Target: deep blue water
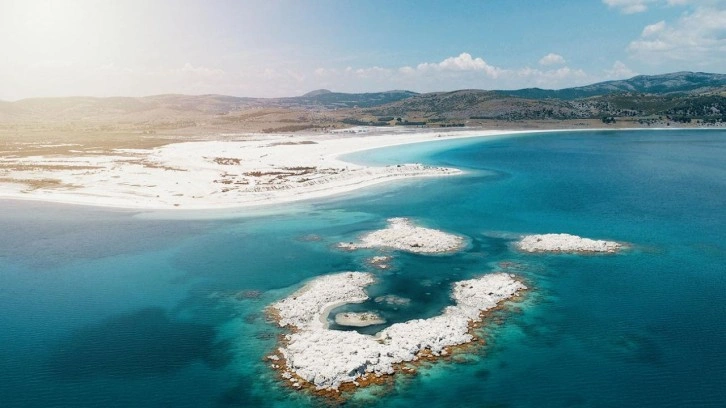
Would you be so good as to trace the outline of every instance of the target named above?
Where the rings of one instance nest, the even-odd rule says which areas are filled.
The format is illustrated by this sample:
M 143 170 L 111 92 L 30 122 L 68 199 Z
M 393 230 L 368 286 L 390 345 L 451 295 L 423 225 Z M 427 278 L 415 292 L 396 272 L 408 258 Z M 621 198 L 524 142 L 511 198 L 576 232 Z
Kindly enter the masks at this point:
M 262 358 L 274 348 L 278 330 L 264 319 L 263 307 L 295 290 L 305 279 L 342 270 L 371 270 L 364 261 L 374 251 L 340 252 L 332 244 L 385 225 L 386 217 L 408 216 L 425 225 L 465 235 L 472 243 L 462 254 L 428 257 L 394 253 L 393 269 L 377 273 L 380 281 L 370 289 L 371 298 L 388 293 L 411 299 L 409 306 L 387 306 L 371 302 L 342 309 L 376 309 L 391 322 L 436 315 L 447 303 L 450 282 L 502 268 L 521 275 L 533 287 L 523 302 L 502 313 L 502 320 L 484 328 L 488 346 L 455 362 L 443 362 L 424 368 L 416 377 L 398 377 L 394 386 L 368 389 L 353 396 L 347 405 L 398 407 L 725 407 L 726 397 L 726 131 L 673 131 L 562 132 L 560 133 L 418 144 L 356 154 L 350 159 L 378 163 L 421 161 L 466 169 L 465 176 L 407 181 L 384 185 L 323 201 L 289 206 L 276 214 L 234 214 L 215 219 L 169 219 L 162 215 L 12 201 L 0 202 L 0 407 L 280 407 L 324 405 L 325 401 L 281 388 Z M 509 244 L 516 234 L 560 232 L 633 243 L 633 250 L 615 256 L 525 255 L 514 252 Z

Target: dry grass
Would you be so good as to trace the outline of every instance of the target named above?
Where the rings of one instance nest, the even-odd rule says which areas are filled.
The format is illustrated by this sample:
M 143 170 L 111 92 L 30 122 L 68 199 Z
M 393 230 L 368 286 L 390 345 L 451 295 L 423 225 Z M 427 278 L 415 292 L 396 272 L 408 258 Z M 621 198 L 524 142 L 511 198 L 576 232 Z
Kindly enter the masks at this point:
M 281 133 L 296 132 L 310 129 L 319 128 L 319 126 L 314 124 L 302 124 L 298 125 L 289 125 L 285 126 L 273 127 L 262 129 L 261 133 Z
M 163 165 L 153 162 L 146 160 L 136 160 L 130 159 L 132 160 L 120 160 L 116 163 L 122 163 L 140 165 L 146 168 L 153 169 L 160 169 L 168 171 L 189 171 L 186 169 L 180 168 Z
M 69 170 L 73 171 L 78 170 L 94 170 L 101 169 L 101 167 L 95 166 L 58 165 L 36 164 L 5 163 L 0 163 L 0 169 L 11 171 L 64 171 Z
M 317 144 L 317 142 L 306 140 L 304 141 L 297 141 L 279 142 L 270 144 L 270 146 L 294 145 L 304 145 Z
M 31 191 L 41 189 L 56 189 L 63 188 L 68 189 L 77 187 L 70 184 L 63 183 L 63 182 L 57 179 L 30 179 L 8 178 L 0 178 L 0 183 L 5 183 L 22 184 L 28 186 L 28 191 Z

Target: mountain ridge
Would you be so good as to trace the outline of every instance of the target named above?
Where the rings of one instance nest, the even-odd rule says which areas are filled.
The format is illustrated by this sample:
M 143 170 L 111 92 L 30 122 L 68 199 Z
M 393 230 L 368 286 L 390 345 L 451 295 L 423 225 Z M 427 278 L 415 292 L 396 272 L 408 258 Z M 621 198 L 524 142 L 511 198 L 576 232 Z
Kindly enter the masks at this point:
M 585 86 L 555 90 L 532 88 L 508 91 L 498 90 L 465 89 L 443 92 L 418 93 L 406 90 L 360 93 L 343 93 L 321 88 L 299 96 L 276 98 L 255 98 L 213 94 L 199 95 L 165 94 L 140 97 L 88 97 L 28 98 L 13 102 L 0 101 L 0 119 L 9 123 L 34 121 L 99 123 L 106 121 L 129 121 L 137 123 L 173 123 L 177 126 L 214 122 L 241 123 L 251 118 L 264 116 L 263 110 L 287 113 L 285 129 L 300 129 L 324 121 L 341 126 L 355 124 L 390 125 L 410 124 L 425 125 L 459 125 L 478 120 L 502 120 L 507 121 L 536 120 L 597 119 L 605 117 L 623 117 L 634 118 L 671 117 L 681 121 L 694 119 L 726 121 L 726 74 L 681 71 L 658 75 L 639 75 L 628 79 L 601 82 Z M 315 114 L 326 119 L 311 119 Z

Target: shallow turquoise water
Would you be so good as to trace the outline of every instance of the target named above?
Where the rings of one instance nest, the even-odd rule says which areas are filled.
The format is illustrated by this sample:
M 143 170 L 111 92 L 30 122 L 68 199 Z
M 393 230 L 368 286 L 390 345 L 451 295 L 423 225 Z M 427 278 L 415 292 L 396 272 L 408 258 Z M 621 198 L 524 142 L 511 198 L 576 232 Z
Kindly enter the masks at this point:
M 318 406 L 325 402 L 281 388 L 262 359 L 274 346 L 278 329 L 264 320 L 263 307 L 295 290 L 307 278 L 343 270 L 369 270 L 364 260 L 374 251 L 347 253 L 331 248 L 336 242 L 353 239 L 359 233 L 384 226 L 386 217 L 408 216 L 427 226 L 463 234 L 471 240 L 470 248 L 458 255 L 431 257 L 394 253 L 393 269 L 381 272 L 370 296 L 392 294 L 411 299 L 409 306 L 385 306 L 374 302 L 346 309 L 377 309 L 391 322 L 436 315 L 447 303 L 450 282 L 506 267 L 524 277 L 533 288 L 524 303 L 503 315 L 505 323 L 486 327 L 488 345 L 462 363 L 443 362 L 424 369 L 416 377 L 399 377 L 394 387 L 364 390 L 349 401 L 350 406 L 603 407 L 726 407 L 726 266 L 726 133 L 719 131 L 620 131 L 563 133 L 432 143 L 397 147 L 354 155 L 353 160 L 376 162 L 421 161 L 467 169 L 466 176 L 397 182 L 321 202 L 296 205 L 277 215 L 235 216 L 214 220 L 168 220 L 157 215 L 22 202 L 0 202 L 0 400 L 0 407 Z M 560 232 L 633 243 L 633 250 L 616 256 L 524 255 L 511 251 L 510 242 L 516 234 Z

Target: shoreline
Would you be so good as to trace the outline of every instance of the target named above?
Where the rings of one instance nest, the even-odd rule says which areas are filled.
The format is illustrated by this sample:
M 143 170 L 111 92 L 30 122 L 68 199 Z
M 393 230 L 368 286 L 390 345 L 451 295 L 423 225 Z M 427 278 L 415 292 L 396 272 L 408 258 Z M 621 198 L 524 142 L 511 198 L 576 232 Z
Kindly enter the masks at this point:
M 241 139 L 224 141 L 182 141 L 151 149 L 119 149 L 110 154 L 98 155 L 2 157 L 0 163 L 10 169 L 0 167 L 0 200 L 34 201 L 132 211 L 204 211 L 244 209 L 264 209 L 279 204 L 286 204 L 336 196 L 390 181 L 429 177 L 440 177 L 463 174 L 459 169 L 426 166 L 416 163 L 393 163 L 387 166 L 367 166 L 344 161 L 341 156 L 370 150 L 425 142 L 563 132 L 619 131 L 626 130 L 683 130 L 679 128 L 647 129 L 546 129 L 541 130 L 431 129 L 426 131 L 406 129 L 396 131 L 386 128 L 353 128 L 326 134 L 264 135 L 240 135 Z

